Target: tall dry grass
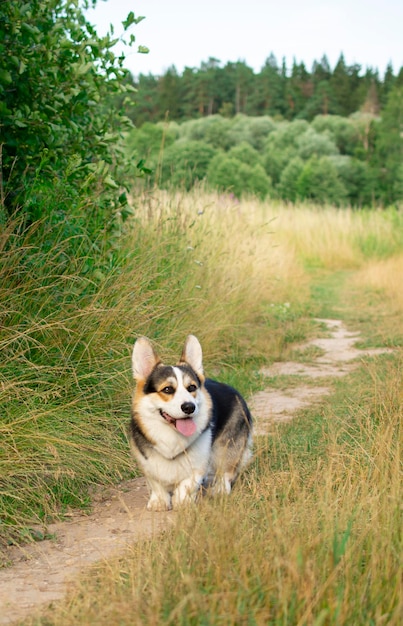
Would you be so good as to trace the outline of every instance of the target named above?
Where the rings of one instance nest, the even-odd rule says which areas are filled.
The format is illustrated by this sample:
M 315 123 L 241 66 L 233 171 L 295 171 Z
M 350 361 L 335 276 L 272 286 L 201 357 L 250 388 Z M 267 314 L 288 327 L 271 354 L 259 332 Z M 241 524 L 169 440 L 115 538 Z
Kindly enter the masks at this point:
M 80 232 L 67 237 L 61 234 L 69 229 L 62 223 L 50 225 L 39 222 L 25 228 L 19 220 L 3 226 L 0 235 L 0 316 L 1 322 L 0 407 L 1 413 L 0 514 L 2 518 L 0 543 L 29 538 L 32 524 L 44 524 L 67 507 L 89 505 L 88 484 L 117 480 L 135 471 L 128 449 L 126 437 L 131 391 L 130 354 L 135 337 L 146 334 L 164 351 L 164 356 L 177 358 L 186 334 L 192 332 L 200 335 L 207 361 L 222 369 L 227 362 L 235 372 L 236 359 L 263 358 L 264 353 L 276 351 L 282 333 L 267 333 L 265 343 L 257 341 L 255 323 L 261 314 L 262 304 L 288 296 L 298 280 L 300 288 L 294 302 L 307 300 L 304 273 L 291 253 L 279 270 L 274 244 L 263 223 L 257 235 L 249 217 L 232 205 L 215 207 L 210 197 L 195 203 L 184 196 L 170 199 L 160 197 L 144 199 L 134 222 L 121 239 L 121 249 L 111 262 L 96 251 L 103 245 Z
M 356 276 L 356 283 L 366 284 L 368 288 L 376 291 L 384 296 L 392 309 L 403 313 L 403 290 L 402 286 L 403 280 L 403 253 L 386 259 L 377 259 L 369 261 Z
M 232 198 L 195 191 L 190 194 L 157 194 L 138 198 L 134 221 L 124 237 L 116 262 L 99 273 L 89 272 L 91 242 L 56 241 L 49 246 L 39 239 L 34 226 L 23 233 L 16 224 L 3 229 L 0 272 L 2 360 L 0 370 L 2 420 L 1 424 L 0 511 L 3 521 L 3 538 L 23 538 L 33 521 L 46 523 L 64 507 L 88 504 L 87 484 L 116 480 L 133 470 L 125 435 L 131 394 L 130 353 L 135 336 L 147 334 L 168 358 L 177 356 L 187 332 L 194 332 L 202 340 L 208 374 L 219 375 L 239 386 L 246 395 L 261 382 L 256 373 L 261 362 L 281 358 L 285 344 L 302 339 L 309 330 L 312 277 L 308 267 L 320 267 L 330 275 L 344 268 L 360 272 L 359 289 L 373 288 L 374 267 L 380 267 L 377 289 L 384 289 L 385 308 L 392 301 L 401 302 L 402 284 L 394 280 L 394 292 L 386 285 L 401 246 L 400 213 L 357 213 L 339 210 L 264 204 L 251 200 L 236 202 Z M 402 607 L 399 463 L 401 459 L 401 367 L 392 356 L 391 365 L 370 370 L 341 389 L 334 402 L 281 429 L 268 441 L 258 440 L 255 461 L 229 500 L 204 501 L 179 515 L 174 531 L 135 547 L 119 562 L 105 564 L 54 614 L 36 623 L 51 624 L 314 624 L 397 624 Z
M 401 423 L 402 365 L 392 363 L 379 370 L 375 365 L 358 374 L 346 385 L 341 385 L 332 402 L 307 412 L 292 424 L 280 427 L 268 441 L 258 440 L 255 461 L 229 499 L 204 500 L 178 514 L 173 527 L 161 536 L 135 545 L 120 559 L 100 565 L 83 579 L 69 600 L 34 623 L 61 626 L 88 624 L 153 625 L 243 624 L 266 625 L 400 625 L 403 609 L 402 570 L 402 484 L 401 477 L 402 432 Z
M 287 248 L 293 250 L 297 258 L 309 267 L 319 267 L 334 271 L 339 270 L 360 268 L 370 259 L 386 258 L 399 253 L 403 246 L 403 212 L 393 208 L 388 211 L 374 210 L 359 211 L 345 208 L 341 209 L 330 206 L 324 208 L 305 205 L 279 205 L 274 212 L 273 227 L 280 240 Z M 273 215 L 273 209 L 269 212 Z
M 292 248 L 283 245 L 273 227 L 274 213 L 263 211 L 259 202 L 244 205 L 230 196 L 204 193 L 196 190 L 189 193 L 156 193 L 141 200 L 137 212 L 138 222 L 150 238 L 160 239 L 167 235 L 174 238 L 174 251 L 168 247 L 158 260 L 162 272 L 166 264 L 172 264 L 174 271 L 169 289 L 174 314 L 169 321 L 169 336 L 164 336 L 165 345 L 172 338 L 178 346 L 186 332 L 193 332 L 200 337 L 209 361 L 215 363 L 219 360 L 231 358 L 234 353 L 239 356 L 246 348 L 245 341 L 249 342 L 249 352 L 261 357 L 268 354 L 279 354 L 282 333 L 264 333 L 259 322 L 267 313 L 267 304 L 291 303 L 297 315 L 309 300 L 309 278 Z M 180 265 L 170 254 L 180 255 Z M 260 330 L 258 338 L 255 331 L 258 325 Z

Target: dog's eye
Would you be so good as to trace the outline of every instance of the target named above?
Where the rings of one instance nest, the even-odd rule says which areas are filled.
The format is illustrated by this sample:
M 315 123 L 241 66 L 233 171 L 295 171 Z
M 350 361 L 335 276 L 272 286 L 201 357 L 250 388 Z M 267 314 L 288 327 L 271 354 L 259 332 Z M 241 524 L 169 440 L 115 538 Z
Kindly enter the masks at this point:
M 190 392 L 191 393 L 196 391 L 197 390 L 197 386 L 194 384 L 190 384 L 187 388 L 188 392 Z
M 162 390 L 163 393 L 170 395 L 174 394 L 175 390 L 173 386 L 169 385 L 165 387 Z

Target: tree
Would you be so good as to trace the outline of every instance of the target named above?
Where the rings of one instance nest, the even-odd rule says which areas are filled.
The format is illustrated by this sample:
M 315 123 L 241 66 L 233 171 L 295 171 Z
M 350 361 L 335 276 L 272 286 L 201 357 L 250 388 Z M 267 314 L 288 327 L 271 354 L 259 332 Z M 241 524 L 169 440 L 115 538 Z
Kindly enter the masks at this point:
M 127 112 L 128 117 L 139 127 L 146 122 L 151 122 L 158 121 L 161 117 L 159 104 L 157 96 L 158 90 L 158 84 L 159 80 L 151 74 L 146 75 L 140 74 L 137 80 L 132 79 L 135 93 L 127 94 L 131 102 L 131 106 Z
M 383 83 L 381 89 L 381 106 L 385 106 L 390 92 L 395 85 L 396 81 L 396 77 L 394 75 L 392 63 L 388 63 L 385 73 Z
M 353 155 L 359 142 L 359 134 L 356 126 L 352 118 L 345 118 L 335 115 L 317 115 L 310 126 L 318 133 L 327 133 L 334 141 L 340 153 Z
M 331 76 L 331 70 L 329 62 L 325 54 L 319 62 L 314 61 L 311 74 L 312 74 L 312 79 L 315 85 L 317 85 L 324 82 L 328 82 Z
M 361 68 L 357 63 L 349 67 L 346 65 L 343 54 L 341 54 L 330 79 L 330 83 L 336 96 L 338 107 L 337 113 L 341 115 L 346 116 L 352 113 L 358 109 L 360 104 L 360 96 L 359 91 L 360 79 L 359 75 Z
M 383 202 L 390 203 L 402 199 L 400 192 L 402 186 L 401 181 L 401 166 L 403 162 L 403 87 L 395 87 L 390 93 L 388 99 L 387 104 L 383 112 L 381 121 L 377 126 L 377 134 L 375 144 L 375 153 L 373 159 L 380 173 L 379 180 Z
M 243 142 L 231 148 L 228 152 L 228 157 L 238 159 L 241 163 L 245 163 L 252 166 L 257 165 L 257 164 L 262 165 L 260 156 L 257 150 L 254 149 L 248 142 Z
M 173 120 L 180 119 L 182 111 L 181 110 L 181 82 L 175 67 L 173 66 L 167 70 L 165 74 L 159 79 L 157 88 L 158 102 L 158 114 L 161 120 L 166 116 Z
M 338 107 L 335 93 L 330 82 L 328 80 L 324 80 L 317 83 L 314 88 L 315 90 L 311 98 L 309 98 L 304 107 L 297 116 L 300 118 L 311 120 L 315 116 L 321 114 L 325 116 L 333 114 L 337 112 Z
M 312 97 L 314 90 L 313 82 L 310 75 L 306 69 L 304 63 L 297 64 L 294 58 L 294 60 L 290 78 L 287 82 L 285 92 L 289 110 L 288 118 L 293 118 L 299 115 L 304 109 L 308 100 Z
M 193 186 L 196 181 L 204 179 L 211 161 L 217 152 L 213 147 L 202 141 L 180 141 L 171 145 L 165 152 L 163 159 L 161 181 L 158 181 L 164 186 L 170 185 L 184 188 L 188 190 Z
M 337 146 L 327 133 L 317 133 L 311 126 L 306 132 L 299 136 L 297 140 L 298 156 L 305 160 L 313 156 L 325 156 L 338 154 Z
M 256 88 L 254 97 L 255 107 L 255 114 L 259 115 L 263 114 L 274 115 L 284 115 L 284 96 L 285 82 L 275 57 L 272 53 L 267 59 L 259 74 L 256 79 Z
M 207 176 L 207 180 L 210 186 L 219 190 L 233 193 L 239 199 L 244 193 L 250 193 L 256 195 L 261 198 L 265 197 L 269 191 L 271 186 L 271 182 L 261 165 L 257 163 L 251 165 L 243 162 L 237 158 L 224 153 L 218 153 L 212 160 L 208 168 Z
M 1 173 L 1 193 L 4 206 L 10 214 L 23 205 L 27 190 L 38 184 L 53 186 L 55 179 L 63 176 L 76 183 L 98 185 L 101 178 L 106 188 L 110 189 L 114 199 L 108 203 L 116 208 L 117 198 L 123 198 L 119 187 L 123 180 L 119 173 L 121 161 L 117 153 L 120 133 L 129 125 L 122 112 L 107 104 L 113 96 L 132 89 L 131 85 L 123 80 L 128 75 L 123 66 L 124 57 L 116 57 L 112 50 L 117 40 L 110 34 L 102 38 L 97 37 L 95 30 L 86 20 L 78 3 L 66 0 L 27 0 L 23 2 L 1 2 L 0 7 L 0 108 L 2 154 Z M 125 30 L 142 20 L 130 13 L 124 24 Z M 84 4 L 85 9 L 89 4 L 88 0 Z
M 296 194 L 299 198 L 313 201 L 322 204 L 328 203 L 336 205 L 344 204 L 347 198 L 347 191 L 339 175 L 336 167 L 330 157 L 324 157 L 318 158 L 313 155 L 304 165 L 296 181 Z
M 208 143 L 217 148 L 228 149 L 231 144 L 229 138 L 229 134 L 231 127 L 231 121 L 219 115 L 213 115 L 205 117 L 187 121 L 181 124 L 179 128 L 179 135 L 181 139 L 203 141 Z
M 293 202 L 297 201 L 299 192 L 298 185 L 298 181 L 304 167 L 304 161 L 299 157 L 293 157 L 288 163 L 286 167 L 282 170 L 279 182 L 278 189 L 281 198 Z

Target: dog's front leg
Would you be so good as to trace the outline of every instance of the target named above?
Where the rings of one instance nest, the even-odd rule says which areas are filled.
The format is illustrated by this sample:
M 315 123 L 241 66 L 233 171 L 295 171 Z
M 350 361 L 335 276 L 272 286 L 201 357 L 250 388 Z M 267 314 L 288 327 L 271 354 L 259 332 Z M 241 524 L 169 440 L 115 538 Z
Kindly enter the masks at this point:
M 182 481 L 181 481 L 175 489 L 173 494 L 172 501 L 173 508 L 178 508 L 180 505 L 188 503 L 195 500 L 195 499 L 203 480 L 203 475 L 199 474 L 196 474 Z
M 171 495 L 169 491 L 160 483 L 152 479 L 148 478 L 147 481 L 151 494 L 149 500 L 147 504 L 147 509 L 151 511 L 164 511 L 172 509 L 171 499 Z

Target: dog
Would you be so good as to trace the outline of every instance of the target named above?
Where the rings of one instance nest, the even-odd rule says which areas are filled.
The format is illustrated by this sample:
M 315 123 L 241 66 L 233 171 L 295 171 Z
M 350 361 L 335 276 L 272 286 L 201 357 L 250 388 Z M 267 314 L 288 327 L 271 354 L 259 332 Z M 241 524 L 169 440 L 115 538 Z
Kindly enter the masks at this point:
M 229 493 L 241 470 L 252 457 L 252 416 L 244 399 L 238 391 L 228 385 L 204 377 L 201 346 L 195 335 L 189 335 L 186 340 L 179 363 L 175 365 L 165 365 L 156 354 L 149 339 L 141 337 L 135 342 L 132 355 L 133 376 L 136 381 L 136 389 L 133 397 L 130 436 L 131 449 L 145 475 L 150 492 L 147 508 L 153 511 L 169 510 L 195 500 L 201 487 L 208 489 L 214 493 Z

